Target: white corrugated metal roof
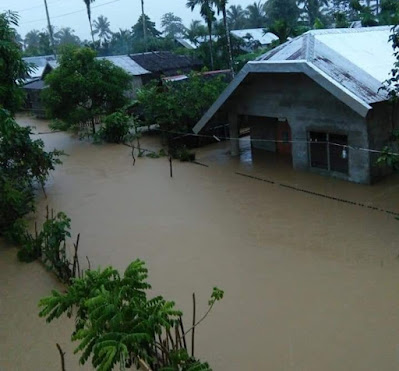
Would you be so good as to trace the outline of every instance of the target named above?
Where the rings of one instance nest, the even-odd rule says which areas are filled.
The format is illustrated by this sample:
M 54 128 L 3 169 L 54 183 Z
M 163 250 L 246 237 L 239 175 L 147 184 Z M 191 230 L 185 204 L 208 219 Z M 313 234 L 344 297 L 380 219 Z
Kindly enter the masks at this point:
M 257 28 L 253 29 L 231 30 L 231 34 L 238 38 L 244 39 L 248 36 L 250 36 L 254 41 L 258 41 L 261 45 L 268 45 L 275 41 L 279 39 L 276 35 L 270 32 L 265 32 L 264 28 Z
M 389 95 L 381 89 L 384 81 L 388 78 L 395 61 L 392 47 L 389 41 L 391 26 L 354 29 L 335 29 L 310 31 L 266 53 L 253 62 L 249 62 L 231 83 L 196 125 L 193 130 L 197 133 L 202 130 L 212 117 L 246 78 L 251 73 L 304 73 L 359 114 L 364 117 L 371 108 L 371 104 L 387 100 Z
M 123 69 L 130 74 L 134 76 L 138 76 L 148 74 L 151 72 L 142 67 L 131 58 L 127 55 L 119 55 L 121 56 L 116 56 L 98 57 L 98 59 L 104 59 L 109 61 L 113 63 L 117 66 Z
M 266 61 L 305 60 L 313 64 L 333 79 L 349 90 L 367 103 L 379 102 L 386 99 L 386 94 L 380 90 L 383 82 L 388 79 L 395 60 L 392 47 L 389 38 L 391 31 L 390 26 L 353 29 L 334 29 L 310 31 L 278 47 L 258 58 L 258 61 L 268 62 Z

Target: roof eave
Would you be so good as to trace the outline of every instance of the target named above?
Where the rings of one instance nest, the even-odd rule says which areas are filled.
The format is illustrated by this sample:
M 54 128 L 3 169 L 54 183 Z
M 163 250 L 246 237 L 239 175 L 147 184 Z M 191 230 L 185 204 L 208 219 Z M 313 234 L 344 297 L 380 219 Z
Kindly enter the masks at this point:
M 246 64 L 246 65 L 224 91 L 199 121 L 193 128 L 193 132 L 197 134 L 202 130 L 217 111 L 222 106 L 241 83 L 250 73 L 303 73 L 305 74 L 361 116 L 366 118 L 368 111 L 373 108 L 369 104 L 358 97 L 311 63 L 305 60 L 286 60 L 282 61 L 253 61 Z

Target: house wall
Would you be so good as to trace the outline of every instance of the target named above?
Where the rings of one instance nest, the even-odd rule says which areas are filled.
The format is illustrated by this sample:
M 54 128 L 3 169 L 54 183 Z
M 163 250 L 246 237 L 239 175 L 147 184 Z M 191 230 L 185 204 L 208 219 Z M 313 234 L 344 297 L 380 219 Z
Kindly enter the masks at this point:
M 373 108 L 370 112 L 367 118 L 368 131 L 369 135 L 369 149 L 380 150 L 386 146 L 389 146 L 391 137 L 393 130 L 398 129 L 399 125 L 398 107 L 388 102 L 382 102 L 373 105 Z M 391 173 L 392 169 L 387 166 L 376 165 L 376 162 L 379 156 L 379 153 L 370 153 L 370 164 L 372 180 L 376 180 Z
M 308 170 L 324 174 L 326 171 L 310 167 L 308 145 L 308 131 L 319 131 L 340 134 L 348 136 L 348 144 L 355 147 L 368 148 L 368 134 L 366 120 L 348 107 L 305 75 L 296 73 L 288 74 L 251 74 L 231 98 L 226 106 L 227 110 L 233 111 L 237 114 L 268 117 L 286 118 L 291 128 L 293 144 L 292 149 L 293 165 L 295 169 Z M 348 153 L 349 165 L 349 174 L 333 173 L 327 174 L 359 183 L 370 183 L 370 161 L 368 152 L 349 149 Z M 264 137 L 269 136 L 268 128 L 265 128 Z M 257 137 L 261 136 L 257 127 Z

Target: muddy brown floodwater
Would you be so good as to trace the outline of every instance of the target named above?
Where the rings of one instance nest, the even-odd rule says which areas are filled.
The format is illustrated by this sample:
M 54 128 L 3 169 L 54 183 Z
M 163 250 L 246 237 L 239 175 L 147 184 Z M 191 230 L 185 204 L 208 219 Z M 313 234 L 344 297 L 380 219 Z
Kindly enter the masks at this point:
M 191 292 L 196 292 L 200 305 L 198 311 L 205 311 L 208 297 L 214 284 L 225 290 L 225 297 L 197 332 L 197 355 L 209 361 L 215 370 L 298 370 L 309 371 L 352 370 L 399 370 L 399 223 L 392 215 L 371 209 L 366 206 L 399 212 L 399 178 L 393 176 L 374 186 L 362 186 L 307 173 L 294 172 L 285 160 L 263 155 L 251 156 L 246 138 L 242 140 L 243 153 L 240 159 L 229 158 L 227 143 L 213 144 L 197 151 L 197 159 L 210 167 L 174 162 L 174 178 L 170 179 L 167 159 L 140 158 L 133 168 L 129 148 L 119 145 L 93 145 L 64 133 L 41 134 L 49 150 L 56 146 L 70 154 L 52 175 L 47 187 L 48 199 L 39 194 L 36 220 L 43 221 L 45 205 L 67 212 L 72 219 L 73 234 L 81 233 L 80 254 L 89 256 L 93 266 L 113 266 L 123 270 L 131 260 L 141 258 L 147 262 L 154 291 L 176 301 L 178 307 L 191 314 Z M 73 347 L 69 342 L 72 323 L 66 319 L 47 326 L 37 315 L 37 300 L 59 284 L 38 264 L 22 265 L 16 261 L 15 249 L 2 248 L 0 266 L 1 318 L 0 370 L 56 370 L 60 363 L 54 343 L 58 341 L 66 348 L 68 370 L 78 370 L 77 358 L 71 354 Z M 283 187 L 280 183 L 364 205 L 354 205 Z M 36 132 L 48 131 L 46 122 L 20 116 L 19 123 L 36 125 Z M 151 148 L 158 146 L 156 138 L 144 138 L 143 146 Z M 273 184 L 241 176 L 237 172 L 277 182 Z

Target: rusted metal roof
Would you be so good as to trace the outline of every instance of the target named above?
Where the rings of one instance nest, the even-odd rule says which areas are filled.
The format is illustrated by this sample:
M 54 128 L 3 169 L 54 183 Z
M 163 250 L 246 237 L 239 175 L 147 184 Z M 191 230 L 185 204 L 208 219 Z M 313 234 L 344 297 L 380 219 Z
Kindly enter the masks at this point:
M 285 43 L 261 56 L 255 61 L 248 63 L 205 114 L 193 129 L 195 133 L 200 132 L 219 109 L 250 74 L 263 73 L 304 73 L 364 118 L 375 103 L 389 99 L 387 93 L 381 89 L 385 80 L 389 78 L 390 71 L 393 67 L 395 60 L 389 38 L 391 30 L 389 26 L 354 29 L 335 29 L 310 31 Z

